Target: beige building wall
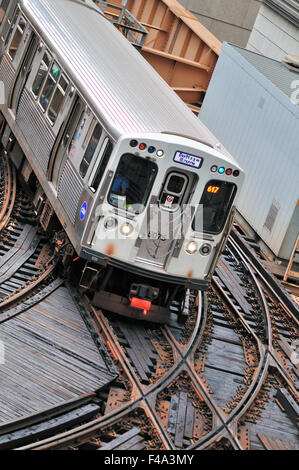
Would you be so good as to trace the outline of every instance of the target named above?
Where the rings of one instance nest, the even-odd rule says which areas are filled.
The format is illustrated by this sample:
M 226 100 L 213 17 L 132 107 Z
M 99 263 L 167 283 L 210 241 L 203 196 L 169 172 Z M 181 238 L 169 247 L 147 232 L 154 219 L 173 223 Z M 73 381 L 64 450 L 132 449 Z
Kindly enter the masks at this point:
M 245 48 L 261 4 L 261 0 L 178 0 L 182 5 L 196 15 L 204 26 L 220 40 L 230 42 Z

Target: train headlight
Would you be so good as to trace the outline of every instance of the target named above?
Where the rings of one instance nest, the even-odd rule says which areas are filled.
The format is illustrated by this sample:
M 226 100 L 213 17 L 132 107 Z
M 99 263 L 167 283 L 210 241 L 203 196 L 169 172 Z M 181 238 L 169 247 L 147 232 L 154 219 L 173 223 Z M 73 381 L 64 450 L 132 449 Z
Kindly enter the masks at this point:
M 196 253 L 196 252 L 198 248 L 198 246 L 196 242 L 193 241 L 189 242 L 186 246 L 186 251 L 188 254 L 192 254 Z
M 122 225 L 120 231 L 121 229 L 121 233 L 125 236 L 129 236 L 134 230 L 134 229 L 133 225 L 129 223 L 126 223 Z
M 200 249 L 200 253 L 205 256 L 209 255 L 211 253 L 212 247 L 210 244 L 203 244 Z
M 113 230 L 117 228 L 118 223 L 116 219 L 112 217 L 108 217 L 105 222 L 104 226 L 106 230 Z

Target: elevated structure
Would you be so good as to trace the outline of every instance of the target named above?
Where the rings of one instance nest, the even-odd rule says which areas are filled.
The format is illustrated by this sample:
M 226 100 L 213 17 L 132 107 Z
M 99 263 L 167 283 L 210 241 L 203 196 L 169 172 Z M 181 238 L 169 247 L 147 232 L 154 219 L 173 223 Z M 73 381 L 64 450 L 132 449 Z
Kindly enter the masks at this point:
M 162 77 L 194 112 L 198 114 L 221 50 L 221 42 L 202 25 L 195 16 L 184 8 L 175 0 L 130 0 L 126 1 L 116 0 L 111 0 L 107 2 L 101 2 L 102 6 L 106 3 L 105 15 L 112 19 L 117 20 L 119 13 L 116 8 L 125 7 L 148 32 L 142 47 L 142 54 L 146 59 L 159 73 Z
M 115 4 L 100 0 L 94 0 L 94 2 L 103 12 L 111 21 L 134 46 L 141 49 L 144 43 L 145 38 L 147 34 L 147 31 L 127 9 L 128 0 L 126 0 L 120 4 Z

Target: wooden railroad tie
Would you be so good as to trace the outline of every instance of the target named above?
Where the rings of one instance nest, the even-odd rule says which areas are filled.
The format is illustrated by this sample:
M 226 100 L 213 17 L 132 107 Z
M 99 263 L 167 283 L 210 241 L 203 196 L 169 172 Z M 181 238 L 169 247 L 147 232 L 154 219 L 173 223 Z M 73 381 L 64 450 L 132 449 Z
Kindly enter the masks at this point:
M 184 444 L 191 445 L 187 442 L 183 438 L 190 440 L 193 436 L 193 432 L 195 416 L 195 409 L 191 401 L 188 400 L 188 396 L 186 392 L 180 392 L 179 396 L 175 395 L 171 397 L 169 413 L 168 418 L 168 424 L 167 431 L 174 436 L 174 442 L 176 447 L 183 448 Z
M 140 434 L 140 428 L 135 427 L 121 435 L 116 435 L 115 439 L 114 439 L 108 443 L 104 443 L 104 445 L 97 450 L 141 450 L 146 449 L 146 443 L 143 438 Z

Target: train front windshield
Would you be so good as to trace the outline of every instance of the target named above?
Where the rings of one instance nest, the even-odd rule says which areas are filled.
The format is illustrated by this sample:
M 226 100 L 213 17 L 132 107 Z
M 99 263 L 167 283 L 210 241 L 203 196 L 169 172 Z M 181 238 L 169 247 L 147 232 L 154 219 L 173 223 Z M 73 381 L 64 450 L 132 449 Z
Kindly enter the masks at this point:
M 235 184 L 217 180 L 211 180 L 206 185 L 202 196 L 199 205 L 197 212 L 192 225 L 193 230 L 203 232 L 214 234 L 219 234 L 223 229 L 233 202 L 237 188 Z
M 108 202 L 115 207 L 118 207 L 136 213 L 141 213 L 146 204 L 158 171 L 157 165 L 151 161 L 131 154 L 124 154 L 121 158 L 108 197 Z

